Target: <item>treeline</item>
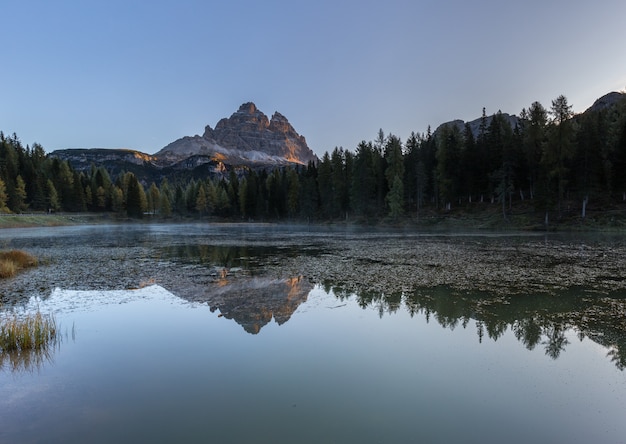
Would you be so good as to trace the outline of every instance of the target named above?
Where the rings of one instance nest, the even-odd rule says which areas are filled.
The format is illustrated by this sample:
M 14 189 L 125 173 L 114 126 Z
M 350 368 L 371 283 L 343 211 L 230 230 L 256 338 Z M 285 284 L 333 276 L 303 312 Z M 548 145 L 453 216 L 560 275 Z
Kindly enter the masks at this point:
M 558 96 L 547 110 L 537 101 L 521 112 L 519 119 L 511 119 L 499 112 L 488 117 L 484 110 L 478 129 L 450 124 L 424 134 L 412 133 L 404 143 L 397 136 L 379 131 L 377 140 L 359 143 L 354 152 L 338 148 L 324 154 L 320 162 L 303 166 L 237 173 L 173 183 L 165 179 L 158 183 L 140 183 L 133 173 L 123 172 L 113 179 L 103 167 L 93 165 L 90 171 L 76 171 L 65 161 L 48 157 L 39 144 L 24 147 L 15 134 L 9 138 L 0 132 L 0 212 L 49 211 L 77 211 L 111 212 L 132 217 L 211 216 L 241 220 L 373 220 L 418 217 L 425 211 L 445 211 L 470 205 L 498 205 L 505 219 L 518 202 L 525 202 L 547 221 L 573 211 L 584 217 L 589 201 L 601 207 L 626 199 L 626 99 L 613 106 L 575 116 L 565 96 Z

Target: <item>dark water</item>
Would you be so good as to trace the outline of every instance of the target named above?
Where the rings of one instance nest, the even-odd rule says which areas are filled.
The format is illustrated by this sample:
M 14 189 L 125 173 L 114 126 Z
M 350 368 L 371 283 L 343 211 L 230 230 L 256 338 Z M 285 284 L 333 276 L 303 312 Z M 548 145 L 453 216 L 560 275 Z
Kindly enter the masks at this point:
M 54 288 L 41 297 L 43 284 L 28 286 L 28 275 L 12 283 L 28 289 L 14 297 L 9 287 L 3 287 L 6 310 L 54 312 L 64 334 L 60 344 L 38 359 L 16 361 L 4 355 L 0 372 L 0 442 L 82 442 L 351 443 L 460 442 L 623 442 L 626 435 L 626 363 L 620 351 L 626 349 L 623 322 L 624 298 L 618 294 L 595 297 L 575 289 L 552 296 L 497 297 L 438 288 L 398 294 L 349 294 L 330 283 L 320 287 L 297 275 L 289 279 L 260 275 L 257 268 L 291 254 L 325 254 L 319 233 L 284 233 L 274 227 L 247 227 L 159 226 L 148 229 L 89 227 L 0 232 L 6 246 L 34 249 L 49 260 L 30 279 L 56 279 Z M 115 276 L 125 282 L 145 269 L 162 271 L 171 280 L 133 290 L 115 285 Z M 71 273 L 62 258 L 73 264 L 102 256 L 108 260 Z M 267 230 L 263 236 L 269 242 L 258 242 L 258 230 Z M 54 271 L 65 270 L 63 279 L 54 276 Z

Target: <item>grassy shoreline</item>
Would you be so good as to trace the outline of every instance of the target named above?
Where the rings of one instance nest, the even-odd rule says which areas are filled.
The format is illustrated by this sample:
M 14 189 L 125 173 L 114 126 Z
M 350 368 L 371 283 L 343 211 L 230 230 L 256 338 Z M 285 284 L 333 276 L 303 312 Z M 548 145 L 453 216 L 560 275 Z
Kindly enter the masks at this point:
M 20 228 L 64 226 L 100 223 L 111 220 L 109 215 L 82 213 L 70 214 L 72 213 L 60 214 L 32 213 L 28 214 L 4 214 L 0 215 L 0 229 L 5 228 Z

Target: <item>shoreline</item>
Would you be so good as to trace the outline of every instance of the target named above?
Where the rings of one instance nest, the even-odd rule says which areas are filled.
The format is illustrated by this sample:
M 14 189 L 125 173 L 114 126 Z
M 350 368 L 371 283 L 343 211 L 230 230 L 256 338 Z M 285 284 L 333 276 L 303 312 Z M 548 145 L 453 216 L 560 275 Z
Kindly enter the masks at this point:
M 337 221 L 321 221 L 309 222 L 298 220 L 271 220 L 245 221 L 233 219 L 208 219 L 180 216 L 165 219 L 148 216 L 142 219 L 133 219 L 111 213 L 44 213 L 0 214 L 0 230 L 5 229 L 102 224 L 158 224 L 203 223 L 210 224 L 223 223 L 244 225 L 249 224 L 261 224 L 302 226 L 341 227 L 400 230 L 422 230 L 428 232 L 484 231 L 521 232 L 536 232 L 540 233 L 559 232 L 593 232 L 626 233 L 626 215 L 619 211 L 619 217 L 616 221 L 614 218 L 604 219 L 614 213 L 603 213 L 594 217 L 589 217 L 584 221 L 579 218 L 564 219 L 547 227 L 536 223 L 524 216 L 511 216 L 506 222 L 501 216 L 482 212 L 471 214 L 463 212 L 441 213 L 430 213 L 419 218 L 405 217 L 397 221 L 391 221 L 387 219 L 373 220 L 352 219 Z

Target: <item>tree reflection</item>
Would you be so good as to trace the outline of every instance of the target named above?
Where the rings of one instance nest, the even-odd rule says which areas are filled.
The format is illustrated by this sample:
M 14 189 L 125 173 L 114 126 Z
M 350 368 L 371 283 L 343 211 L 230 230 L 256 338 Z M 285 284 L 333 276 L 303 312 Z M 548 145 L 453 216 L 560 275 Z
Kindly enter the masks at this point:
M 545 353 L 553 359 L 557 359 L 562 351 L 564 350 L 565 346 L 569 344 L 569 342 L 565 336 L 565 332 L 562 330 L 562 326 L 557 324 L 552 324 L 547 330 L 545 334 L 546 338 L 542 343 L 545 347 Z
M 580 340 L 587 338 L 609 349 L 607 356 L 621 370 L 626 369 L 626 319 L 623 315 L 626 311 L 626 294 L 607 295 L 592 295 L 579 291 L 564 291 L 556 295 L 533 294 L 504 296 L 464 292 L 443 287 L 439 287 L 398 294 L 386 294 L 366 292 L 353 295 L 361 308 L 374 308 L 381 316 L 395 313 L 403 306 L 410 316 L 423 315 L 428 323 L 432 318 L 442 327 L 453 330 L 459 326 L 466 328 L 470 320 L 475 320 L 478 339 L 481 344 L 485 336 L 496 341 L 510 329 L 516 339 L 529 350 L 533 350 L 540 344 L 544 347 L 546 356 L 557 359 L 570 343 L 567 337 L 567 332 L 574 331 Z M 346 291 L 340 290 L 342 300 L 346 300 Z M 334 287 L 328 286 L 327 292 L 337 291 Z
M 542 329 L 533 316 L 525 319 L 516 320 L 512 326 L 512 330 L 516 338 L 525 345 L 528 350 L 533 350 L 538 343 L 540 342 L 542 334 Z

